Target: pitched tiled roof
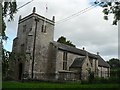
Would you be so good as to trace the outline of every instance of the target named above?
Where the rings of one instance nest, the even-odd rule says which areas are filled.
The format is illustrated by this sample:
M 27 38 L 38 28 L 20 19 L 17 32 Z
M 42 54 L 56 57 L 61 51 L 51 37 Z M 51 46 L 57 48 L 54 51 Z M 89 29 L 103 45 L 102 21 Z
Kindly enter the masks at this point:
M 86 57 L 82 57 L 78 58 L 75 58 L 75 59 L 71 65 L 70 68 L 81 68 L 83 64 L 83 62 L 85 58 Z
M 101 56 L 98 55 L 98 65 L 104 67 L 110 67 L 110 65 L 106 62 L 104 60 Z
M 105 61 L 101 56 L 94 54 L 90 53 L 87 51 L 80 49 L 70 46 L 57 42 L 53 41 L 54 42 L 50 42 L 60 50 L 66 51 L 72 53 L 77 54 L 82 56 L 86 56 L 86 52 L 87 52 L 89 57 L 96 59 L 98 59 L 98 65 L 101 66 L 106 67 L 110 67 L 108 63 L 106 62 Z M 74 63 L 79 62 L 81 62 L 77 59 Z
M 58 49 L 69 52 L 83 56 L 86 56 L 86 52 L 87 52 L 89 57 L 97 59 L 97 56 L 94 54 L 92 54 L 84 50 L 80 49 L 70 46 L 68 46 L 68 45 L 57 42 L 54 41 L 50 43 L 52 43 L 52 44 L 58 47 Z

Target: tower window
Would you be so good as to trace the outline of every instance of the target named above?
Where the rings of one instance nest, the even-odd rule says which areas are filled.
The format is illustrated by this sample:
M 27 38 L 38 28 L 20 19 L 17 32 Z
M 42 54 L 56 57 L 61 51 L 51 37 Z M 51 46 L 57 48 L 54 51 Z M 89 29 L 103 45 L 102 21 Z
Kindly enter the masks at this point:
M 44 25 L 42 25 L 41 30 L 41 32 L 45 32 L 44 31 L 43 28 L 44 30 Z
M 46 25 L 42 25 L 41 30 L 41 32 L 46 33 Z
M 46 33 L 46 24 L 44 27 L 44 33 Z

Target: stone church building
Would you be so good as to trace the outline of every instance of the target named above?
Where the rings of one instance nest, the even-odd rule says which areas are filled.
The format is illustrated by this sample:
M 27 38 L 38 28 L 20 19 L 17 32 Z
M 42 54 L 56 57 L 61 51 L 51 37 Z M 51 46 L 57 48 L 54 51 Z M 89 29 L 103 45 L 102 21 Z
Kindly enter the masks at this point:
M 73 47 L 60 43 L 57 42 L 53 40 L 54 38 L 54 31 L 55 21 L 55 17 L 53 16 L 52 20 L 50 20 L 36 13 L 35 12 L 35 8 L 33 8 L 33 12 L 29 15 L 23 18 L 20 16 L 18 24 L 18 29 L 17 36 L 14 40 L 13 43 L 13 47 L 12 54 L 14 55 L 14 59 L 10 62 L 11 75 L 15 80 L 28 79 L 47 80 L 77 80 L 88 79 L 88 77 L 90 74 L 90 72 L 93 72 L 95 76 L 100 77 L 105 77 L 105 78 L 109 77 L 110 73 L 110 67 L 98 53 L 97 54 L 93 54 L 87 51 L 83 48 L 84 49 L 80 49 Z

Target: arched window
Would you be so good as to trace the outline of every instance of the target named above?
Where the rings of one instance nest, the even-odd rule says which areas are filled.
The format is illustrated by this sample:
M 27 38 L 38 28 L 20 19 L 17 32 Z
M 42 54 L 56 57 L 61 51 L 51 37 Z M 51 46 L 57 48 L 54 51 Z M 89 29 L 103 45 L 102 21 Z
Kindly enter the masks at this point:
M 63 70 L 67 70 L 67 52 L 63 52 Z

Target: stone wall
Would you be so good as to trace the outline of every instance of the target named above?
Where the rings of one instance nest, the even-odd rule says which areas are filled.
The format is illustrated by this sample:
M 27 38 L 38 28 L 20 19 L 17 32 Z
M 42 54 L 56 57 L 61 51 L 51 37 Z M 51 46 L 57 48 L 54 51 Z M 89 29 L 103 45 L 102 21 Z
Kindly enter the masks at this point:
M 47 19 L 35 13 L 33 13 L 29 15 L 21 19 L 21 18 L 19 19 L 18 28 L 17 36 L 15 40 L 14 39 L 13 52 L 17 54 L 18 53 L 24 55 L 24 58 L 18 58 L 20 59 L 16 64 L 15 66 L 16 68 L 14 71 L 17 73 L 19 73 L 19 68 L 20 67 L 16 66 L 18 63 L 22 63 L 23 65 L 22 69 L 22 73 L 24 77 L 22 78 L 31 78 L 32 72 L 33 72 L 33 79 L 42 79 L 46 78 L 46 75 L 43 74 L 47 73 L 47 67 L 48 55 L 48 51 L 49 43 L 53 41 L 54 31 L 54 21 Z M 42 27 L 44 24 L 45 22 L 46 32 L 42 32 Z M 17 57 L 16 62 L 18 59 Z M 18 78 L 17 76 L 16 78 Z M 32 66 L 33 64 L 33 67 Z M 33 68 L 33 71 L 32 70 Z
M 89 70 L 91 70 L 91 64 L 88 57 L 86 57 L 86 58 L 83 62 L 82 68 L 70 68 L 72 69 L 69 68 L 75 59 L 76 58 L 78 58 L 82 56 L 80 55 L 79 55 L 72 53 L 67 52 L 67 70 L 65 71 L 74 71 L 75 76 L 74 80 L 75 79 L 77 78 L 78 80 L 81 79 L 87 79 L 87 78 L 89 74 Z M 63 52 L 65 51 L 59 50 L 57 51 L 56 64 L 56 72 L 59 73 L 59 71 L 63 70 Z M 64 75 L 63 72 L 62 75 Z
M 56 72 L 60 71 L 58 70 L 63 70 L 63 52 L 65 51 L 59 50 L 57 51 L 56 64 Z M 73 62 L 75 58 L 78 58 L 82 56 L 75 54 L 67 52 L 67 70 L 69 70 L 69 68 Z
M 99 65 L 98 70 L 98 76 L 101 77 L 108 78 L 110 75 L 110 69 L 106 67 L 100 67 Z
M 85 59 L 83 62 L 82 68 L 81 71 L 81 75 L 82 73 L 81 78 L 82 79 L 87 80 L 90 72 L 91 70 L 91 64 L 87 55 Z
M 53 41 L 53 38 L 54 34 L 53 36 L 54 32 L 54 25 L 50 24 L 51 23 L 46 22 L 46 32 L 44 33 L 45 32 L 41 32 L 42 25 L 45 23 L 41 20 L 38 22 L 37 32 L 36 39 L 35 52 L 35 56 L 34 71 L 35 71 L 43 73 L 47 73 L 47 69 L 48 55 L 48 51 L 49 43 Z

